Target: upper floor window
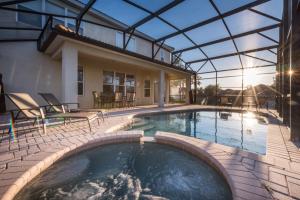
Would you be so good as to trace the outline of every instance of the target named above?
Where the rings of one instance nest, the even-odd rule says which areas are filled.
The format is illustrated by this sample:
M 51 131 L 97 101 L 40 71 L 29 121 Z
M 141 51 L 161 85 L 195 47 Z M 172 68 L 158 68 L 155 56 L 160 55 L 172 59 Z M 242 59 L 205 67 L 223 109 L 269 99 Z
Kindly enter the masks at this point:
M 163 61 L 164 61 L 164 50 L 162 48 L 160 51 L 160 60 Z
M 130 51 L 135 52 L 136 50 L 136 38 L 132 36 L 129 41 L 128 43 L 129 35 L 126 35 L 126 41 L 125 39 L 126 44 L 128 42 L 126 49 Z M 116 34 L 116 46 L 120 48 L 123 48 L 123 33 L 119 31 L 117 31 Z
M 79 66 L 78 69 L 78 95 L 84 95 L 84 72 L 83 67 Z
M 61 15 L 65 15 L 65 8 L 57 5 L 55 4 L 54 4 L 48 0 L 46 0 L 45 3 L 45 11 L 51 13 L 53 13 Z M 53 17 L 53 25 L 55 26 L 56 24 L 60 24 L 65 25 L 65 19 L 60 17 Z
M 130 39 L 130 41 L 129 41 L 126 49 L 133 52 L 136 52 L 136 38 L 132 36 Z M 126 43 L 129 38 L 129 36 L 126 37 Z
M 17 21 L 20 22 L 31 25 L 37 27 L 42 27 L 42 15 L 33 14 L 29 13 L 22 12 L 18 12 L 17 15 Z M 34 10 L 40 11 L 42 7 L 41 2 L 39 1 L 31 1 L 33 2 L 29 2 L 21 4 L 18 5 L 18 9 L 20 9 L 30 11 L 36 11 Z
M 76 30 L 76 21 L 73 19 L 69 19 L 68 17 L 67 22 L 67 27 L 68 27 L 74 31 Z M 78 32 L 81 36 L 83 33 L 83 24 L 85 23 L 81 22 Z M 68 16 L 78 17 L 76 16 L 79 15 L 75 13 L 75 12 L 68 10 Z
M 118 31 L 116 33 L 116 46 L 120 48 L 123 48 L 123 33 Z

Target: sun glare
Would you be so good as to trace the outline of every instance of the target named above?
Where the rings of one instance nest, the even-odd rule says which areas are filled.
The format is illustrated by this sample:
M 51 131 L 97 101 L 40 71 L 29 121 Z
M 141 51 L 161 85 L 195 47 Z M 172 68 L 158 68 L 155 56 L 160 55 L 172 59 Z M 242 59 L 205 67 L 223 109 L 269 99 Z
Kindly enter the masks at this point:
M 244 114 L 244 121 L 245 125 L 249 128 L 253 127 L 253 126 L 257 120 L 256 119 L 255 114 L 251 112 L 248 112 Z
M 255 68 L 250 68 L 252 69 L 245 69 L 244 72 L 244 82 L 245 86 L 253 86 L 258 84 L 259 82 L 259 76 L 257 76 L 257 72 Z

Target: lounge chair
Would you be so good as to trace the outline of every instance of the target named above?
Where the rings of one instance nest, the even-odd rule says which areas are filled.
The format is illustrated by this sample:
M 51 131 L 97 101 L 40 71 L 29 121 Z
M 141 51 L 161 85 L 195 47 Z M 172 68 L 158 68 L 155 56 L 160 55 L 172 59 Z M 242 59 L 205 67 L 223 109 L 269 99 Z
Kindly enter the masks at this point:
M 97 111 L 102 116 L 102 120 L 104 120 L 104 118 L 103 114 L 101 110 L 97 110 L 81 109 L 71 109 L 70 110 L 69 105 L 75 105 L 79 106 L 79 103 L 61 103 L 56 97 L 56 96 L 51 93 L 39 93 L 40 96 L 46 101 L 48 105 L 47 106 L 46 112 L 67 113 L 66 112 L 72 113 L 77 112 L 93 112 Z
M 46 112 L 61 112 L 65 113 L 66 111 L 68 112 L 75 111 L 78 109 L 74 110 L 71 110 L 69 107 L 69 105 L 74 105 L 72 104 L 79 106 L 79 103 L 62 103 L 51 93 L 38 93 L 47 103 L 48 104 Z
M 19 119 L 21 113 L 24 115 L 25 119 L 30 120 L 34 120 L 33 125 L 40 120 L 41 120 L 43 126 L 43 130 L 45 134 L 46 132 L 46 119 L 64 119 L 64 125 L 66 121 L 66 120 L 75 119 L 82 119 L 87 120 L 89 126 L 90 132 L 91 130 L 91 124 L 90 124 L 93 120 L 97 119 L 99 125 L 100 125 L 99 118 L 99 113 L 95 112 L 88 112 L 60 113 L 47 114 L 47 116 L 44 112 L 44 108 L 45 110 L 47 106 L 39 106 L 36 102 L 29 94 L 25 93 L 10 93 L 6 95 L 10 101 L 11 100 L 15 105 L 18 108 L 16 116 L 12 110 L 11 114 L 13 121 L 15 124 L 15 120 Z

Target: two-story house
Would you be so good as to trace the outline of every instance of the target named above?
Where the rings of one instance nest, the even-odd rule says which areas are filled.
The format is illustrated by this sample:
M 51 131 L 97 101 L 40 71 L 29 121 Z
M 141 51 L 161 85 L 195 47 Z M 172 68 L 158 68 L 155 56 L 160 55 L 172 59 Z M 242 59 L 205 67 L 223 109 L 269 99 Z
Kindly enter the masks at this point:
M 129 92 L 136 92 L 136 105 L 146 105 L 158 103 L 162 106 L 168 102 L 170 79 L 186 79 L 189 91 L 191 71 L 173 65 L 171 55 L 173 48 L 164 44 L 156 44 L 152 38 L 138 31 L 123 31 L 129 28 L 120 22 L 92 8 L 85 14 L 76 30 L 76 19 L 84 6 L 81 2 L 74 0 L 39 0 L 26 2 L 15 5 L 7 6 L 11 9 L 0 10 L 0 23 L 4 26 L 12 26 L 14 30 L 0 30 L 1 41 L 0 46 L 0 71 L 3 75 L 6 92 L 28 92 L 43 105 L 43 102 L 37 93 L 42 92 L 50 92 L 56 95 L 63 102 L 78 102 L 82 108 L 88 108 L 93 106 L 93 99 L 92 92 L 96 91 L 103 94 L 117 92 L 122 92 L 124 96 Z M 22 27 L 19 31 L 16 27 Z

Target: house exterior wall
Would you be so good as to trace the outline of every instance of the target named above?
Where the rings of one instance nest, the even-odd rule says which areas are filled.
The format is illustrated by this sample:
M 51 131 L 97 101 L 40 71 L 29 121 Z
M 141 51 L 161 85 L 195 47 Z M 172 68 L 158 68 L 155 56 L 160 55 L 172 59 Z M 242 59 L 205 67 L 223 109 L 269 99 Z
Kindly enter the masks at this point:
M 93 102 L 92 91 L 96 91 L 99 93 L 103 91 L 103 71 L 111 71 L 133 75 L 135 76 L 136 84 L 135 89 L 136 93 L 137 105 L 148 105 L 154 103 L 154 81 L 159 81 L 159 73 L 154 71 L 147 70 L 135 67 L 129 66 L 123 63 L 119 63 L 101 59 L 93 59 L 87 57 L 83 58 L 79 58 L 79 66 L 83 67 L 84 75 L 84 95 L 78 97 L 78 102 L 80 103 L 80 107 L 87 108 L 93 106 Z M 144 97 L 144 80 L 150 80 L 151 84 L 151 93 L 150 97 Z
M 21 42 L 23 43 L 15 42 L 11 42 L 9 43 L 0 43 L 0 71 L 3 75 L 3 80 L 6 93 L 13 92 L 26 92 L 32 95 L 35 100 L 41 105 L 45 105 L 45 103 L 38 94 L 40 92 L 50 92 L 56 95 L 61 100 L 61 62 L 53 59 L 49 56 L 39 52 L 36 48 L 36 42 Z M 7 108 L 12 110 L 13 106 L 7 100 Z
M 51 92 L 62 101 L 62 63 L 61 59 L 54 59 L 50 56 L 37 51 L 35 42 L 16 42 L 14 43 L 11 42 L 7 43 L 0 43 L 0 71 L 3 75 L 3 80 L 6 93 L 15 92 L 24 92 L 28 93 L 41 105 L 45 105 L 45 101 L 37 94 L 40 92 Z M 84 68 L 84 94 L 77 97 L 81 108 L 91 108 L 93 105 L 92 91 L 103 92 L 103 71 L 111 71 L 135 75 L 136 85 L 135 87 L 136 91 L 137 105 L 145 105 L 154 104 L 154 82 L 159 82 L 159 71 L 150 70 L 124 63 L 103 59 L 86 56 L 79 56 L 78 61 L 78 65 Z M 150 80 L 151 84 L 151 88 L 150 97 L 144 97 L 144 80 Z M 166 104 L 168 101 L 168 81 L 168 77 L 166 74 Z M 14 109 L 15 107 L 7 100 L 7 109 Z
M 86 22 L 81 22 L 81 27 L 83 30 L 83 36 L 84 36 L 112 45 L 116 46 L 116 35 L 118 30 L 108 28 L 101 26 L 96 25 Z M 40 32 L 36 31 L 12 30 L 1 30 L 0 39 L 13 39 L 18 38 L 29 39 L 38 38 Z M 17 20 L 18 12 L 7 11 L 5 10 L 0 12 L 0 25 L 6 26 L 19 27 L 34 27 L 31 25 L 25 24 Z M 135 52 L 148 57 L 152 57 L 152 43 L 139 37 L 133 36 L 135 40 Z M 79 13 L 78 9 L 77 9 L 58 0 L 47 0 L 53 4 L 59 6 L 64 9 L 66 15 L 70 15 L 69 12 L 75 13 Z M 119 28 L 116 24 L 112 23 L 108 23 L 107 21 L 101 19 L 101 16 L 97 17 L 93 15 L 87 13 L 84 17 L 86 19 L 98 23 L 111 26 L 112 27 Z M 46 0 L 42 0 L 43 1 L 31 2 L 21 4 L 28 7 L 32 6 L 33 8 L 40 7 L 46 11 L 47 7 Z M 163 61 L 169 63 L 170 63 L 170 52 L 165 49 L 161 48 L 155 57 L 156 60 L 161 60 L 161 56 L 160 51 L 163 51 Z M 68 26 L 68 23 L 75 24 L 75 21 L 72 19 L 63 18 L 59 18 L 59 20 L 63 20 L 65 26 Z M 46 22 L 46 16 L 42 16 L 42 27 L 38 28 L 42 28 Z M 158 47 L 156 44 L 153 49 L 156 51 Z M 42 5 L 37 6 L 38 3 Z M 18 7 L 15 5 L 11 7 Z

